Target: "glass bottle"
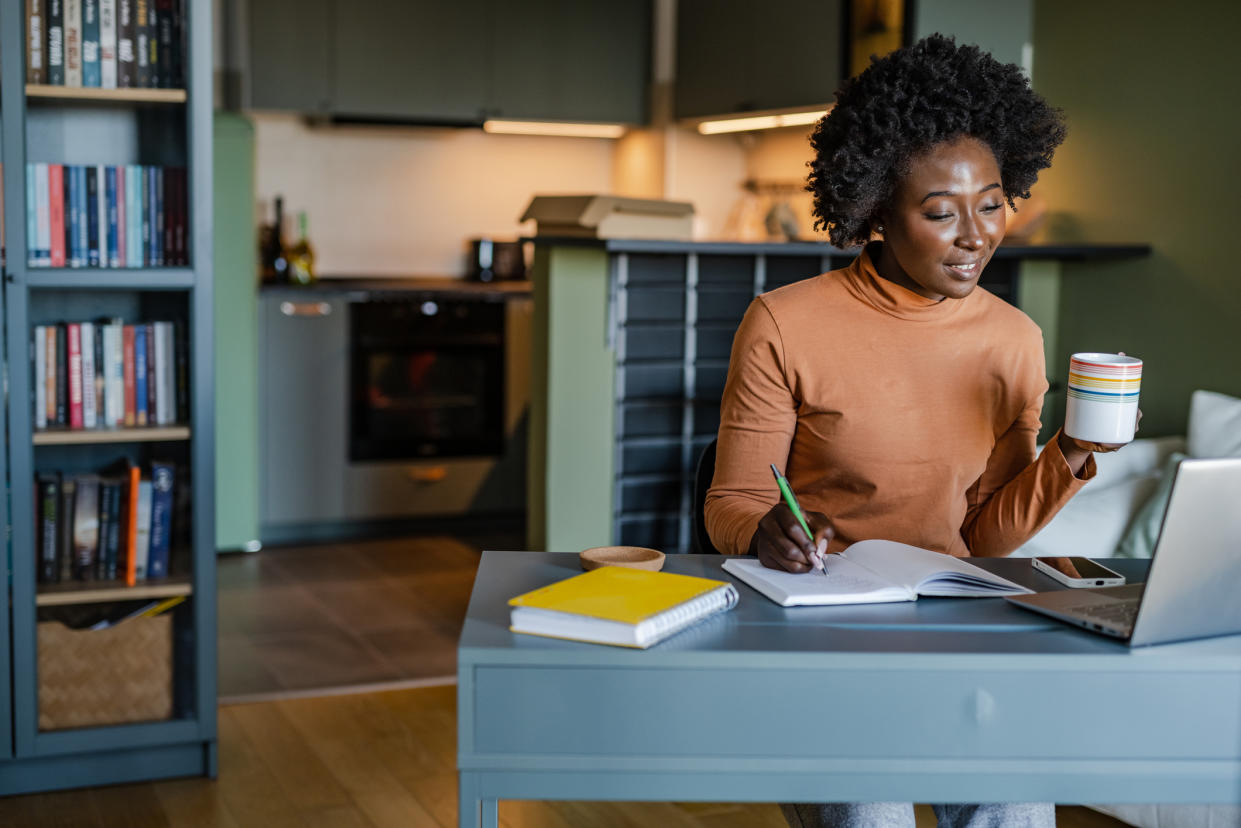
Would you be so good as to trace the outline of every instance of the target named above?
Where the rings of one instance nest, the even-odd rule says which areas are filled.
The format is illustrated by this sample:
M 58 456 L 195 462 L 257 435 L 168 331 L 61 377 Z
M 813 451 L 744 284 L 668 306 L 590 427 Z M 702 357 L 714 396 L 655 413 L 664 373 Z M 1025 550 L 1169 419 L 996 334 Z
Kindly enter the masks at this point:
M 313 283 L 316 279 L 314 264 L 314 252 L 308 241 L 307 230 L 307 214 L 302 210 L 299 214 L 299 240 L 287 251 L 288 271 L 288 279 L 290 283 L 307 285 Z
M 287 263 L 283 238 L 283 208 L 282 197 L 274 196 L 274 224 L 262 226 L 260 234 L 260 268 L 261 280 L 265 283 L 282 283 L 287 281 Z

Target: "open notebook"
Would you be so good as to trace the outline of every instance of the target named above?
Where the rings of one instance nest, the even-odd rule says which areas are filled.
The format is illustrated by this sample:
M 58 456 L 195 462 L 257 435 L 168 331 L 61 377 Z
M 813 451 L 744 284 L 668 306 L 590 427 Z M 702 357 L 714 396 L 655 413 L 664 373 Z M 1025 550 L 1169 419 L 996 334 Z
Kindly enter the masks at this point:
M 941 597 L 988 597 L 1032 593 L 1029 589 L 952 556 L 888 540 L 865 540 L 854 543 L 840 553 L 825 556 L 826 577 L 817 572 L 798 574 L 768 569 L 755 559 L 730 558 L 722 568 L 782 606 L 821 605 L 915 601 L 919 595 Z

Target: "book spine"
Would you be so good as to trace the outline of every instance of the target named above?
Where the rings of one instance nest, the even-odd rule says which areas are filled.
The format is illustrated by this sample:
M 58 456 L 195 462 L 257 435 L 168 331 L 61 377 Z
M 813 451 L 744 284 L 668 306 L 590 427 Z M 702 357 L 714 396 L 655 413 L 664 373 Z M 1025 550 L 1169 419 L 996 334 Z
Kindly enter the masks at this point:
M 105 577 L 109 580 L 117 579 L 120 574 L 121 536 L 121 521 L 123 513 L 124 486 L 122 480 L 112 480 L 109 484 L 111 495 L 109 501 L 108 528 L 106 546 L 106 562 Z
M 161 258 L 166 266 L 174 266 L 180 264 L 175 249 L 175 222 L 176 203 L 175 196 L 176 179 L 175 168 L 161 168 L 160 183 L 161 199 Z
M 58 559 L 58 540 L 60 529 L 59 524 L 63 517 L 60 512 L 61 489 L 59 475 L 52 473 L 40 473 L 37 477 L 37 500 L 39 511 L 38 554 L 38 580 L 42 583 L 53 583 L 60 580 L 60 563 Z
M 102 165 L 96 165 L 94 169 L 96 180 L 96 196 L 93 208 L 95 212 L 97 228 L 96 239 L 98 267 L 109 267 L 108 254 L 108 208 L 106 178 L 106 168 Z
M 152 217 L 153 224 L 152 237 L 152 261 L 157 266 L 166 265 L 164 243 L 165 209 L 164 198 L 164 169 L 160 167 L 151 167 L 151 196 L 153 204 Z
M 142 197 L 140 184 L 141 180 L 140 171 L 137 165 L 127 165 L 126 196 L 127 200 L 126 217 L 128 232 L 127 253 L 129 267 L 143 267 L 143 251 L 141 240 L 142 217 L 141 212 Z
M 154 196 L 154 167 L 145 164 L 142 168 L 143 218 L 142 234 L 144 255 L 144 263 L 149 266 L 156 266 L 155 249 L 154 251 L 156 225 L 154 215 L 156 204 Z
M 133 326 L 133 334 L 135 405 L 135 425 L 140 426 L 148 425 L 147 374 L 147 345 L 146 326 L 141 324 Z
M 63 0 L 64 4 L 65 76 L 65 85 L 71 87 L 80 87 L 82 83 L 82 19 L 81 10 L 82 0 Z
M 47 181 L 49 213 L 49 253 L 48 264 L 52 267 L 60 268 L 65 266 L 67 261 L 67 253 L 65 245 L 67 224 L 65 211 L 66 207 L 64 196 L 65 182 L 64 167 L 60 164 L 50 164 L 46 166 L 48 172 Z
M 105 168 L 105 190 L 107 225 L 107 267 L 116 268 L 121 266 L 121 254 L 119 244 L 119 213 L 118 208 L 116 167 L 109 166 Z
M 73 532 L 76 496 L 76 481 L 72 478 L 61 478 L 61 484 L 56 545 L 56 556 L 59 570 L 57 579 L 65 583 L 73 578 L 75 558 L 74 553 Z
M 86 248 L 86 264 L 91 267 L 100 267 L 99 246 L 99 219 L 97 207 L 98 201 L 98 190 L 97 169 L 92 166 L 85 169 L 85 212 L 87 219 Z
M 78 221 L 80 206 L 78 187 L 78 179 L 76 175 L 76 167 L 71 165 L 65 165 L 64 172 L 66 194 L 65 198 L 66 208 L 66 258 L 68 267 L 80 267 L 82 263 L 79 256 Z
M 74 164 L 75 180 L 77 184 L 78 200 L 78 239 L 79 251 L 78 256 L 82 267 L 88 263 L 88 229 L 89 215 L 93 206 L 87 199 L 86 167 Z
M 46 82 L 46 74 L 44 47 L 45 39 L 45 0 L 26 0 L 27 18 L 26 82 L 32 84 L 42 84 Z
M 143 479 L 139 481 L 136 520 L 135 559 L 134 572 L 136 580 L 145 580 L 147 576 L 150 542 L 151 513 L 152 501 L 152 482 L 148 479 Z
M 123 327 L 118 321 L 113 321 L 106 325 L 107 337 L 107 390 L 106 394 L 109 406 L 108 423 L 110 427 L 124 426 L 126 406 L 125 401 Z
M 146 88 L 150 85 L 149 50 L 148 8 L 149 0 L 133 0 L 134 4 L 135 47 L 135 68 L 136 76 L 135 87 Z
M 107 397 L 106 368 L 105 358 L 104 335 L 106 331 L 106 324 L 92 324 L 94 344 L 94 354 L 93 358 L 95 377 L 95 404 L 97 420 L 97 426 L 102 428 L 110 425 L 107 419 L 108 402 Z
M 47 67 L 47 83 L 51 85 L 65 85 L 64 45 L 64 0 L 47 0 L 47 47 L 46 51 Z
M 157 409 L 158 377 L 155 371 L 155 329 L 151 322 L 143 326 L 145 331 L 146 345 L 146 355 L 147 397 L 146 403 L 147 425 L 157 425 Z
M 172 63 L 174 35 L 173 4 L 172 0 L 155 0 L 158 29 L 159 85 L 163 88 L 172 87 L 173 73 Z
M 123 532 L 122 537 L 124 579 L 128 586 L 134 586 L 137 579 L 136 562 L 137 520 L 140 485 L 140 469 L 135 465 L 131 465 L 124 490 L 125 494 L 122 521 Z
M 169 414 L 171 394 L 171 389 L 167 382 L 167 373 L 169 365 L 166 334 L 167 322 L 157 322 L 153 324 L 154 332 L 153 338 L 154 346 L 154 373 L 156 390 L 155 399 L 155 423 L 162 426 L 170 424 L 171 420 Z
M 89 322 L 79 323 L 80 337 L 82 401 L 82 423 L 84 428 L 91 429 L 98 427 L 96 384 L 95 347 L 95 329 L 93 324 Z
M 122 335 L 124 383 L 124 424 L 127 428 L 134 426 L 136 422 L 135 349 L 135 331 L 133 325 L 124 325 L 122 329 Z
M 159 28 L 158 0 L 147 0 L 147 27 L 148 31 L 147 42 L 149 52 L 148 56 L 149 76 L 148 84 L 152 88 L 157 88 L 163 85 L 162 76 L 164 59 L 160 45 Z
M 55 381 L 56 395 L 55 399 L 56 407 L 56 414 L 55 421 L 57 426 L 65 427 L 69 426 L 69 395 L 68 372 L 69 365 L 67 339 L 67 328 L 65 323 L 58 323 L 55 328 L 56 343 L 55 347 L 56 359 L 56 370 Z
M 189 208 L 188 195 L 188 170 L 184 167 L 180 167 L 177 174 L 178 190 L 178 219 L 176 227 L 176 244 L 180 265 L 189 265 L 188 236 L 188 212 Z
M 127 209 L 125 192 L 126 180 L 126 170 L 124 166 L 113 167 L 114 173 L 116 194 L 115 198 L 116 210 L 117 238 L 117 267 L 127 267 L 126 209 Z
M 37 241 L 38 233 L 38 210 L 36 177 L 38 165 L 28 162 L 26 168 L 26 197 L 25 201 L 26 213 L 27 264 L 30 268 L 38 266 L 39 252 Z
M 117 88 L 117 53 L 116 0 L 99 0 L 99 12 L 100 30 L 99 53 L 101 84 L 102 88 Z
M 95 576 L 99 542 L 99 477 L 92 475 L 84 475 L 77 478 L 73 527 L 73 576 L 80 580 L 89 580 Z
M 185 38 L 186 31 L 185 20 L 186 9 L 183 0 L 175 0 L 173 12 L 173 29 L 172 52 L 170 59 L 171 74 L 170 87 L 181 89 L 185 87 L 185 72 L 184 61 L 187 52 Z
M 167 577 L 168 573 L 172 519 L 174 469 L 170 464 L 156 462 L 151 464 L 152 492 L 151 517 L 147 572 L 149 578 Z
M 99 512 L 98 545 L 95 560 L 95 579 L 100 580 L 109 579 L 109 547 L 112 528 L 113 505 L 115 497 L 115 488 L 112 481 L 101 478 L 99 484 Z
M 33 345 L 32 349 L 35 362 L 35 429 L 47 429 L 47 398 L 46 394 L 47 370 L 47 327 L 40 325 L 34 327 Z
M 79 323 L 69 323 L 67 327 L 67 335 L 69 359 L 68 369 L 69 373 L 69 427 L 80 430 L 83 426 L 82 387 L 82 372 L 80 327 Z
M 100 37 L 99 0 L 80 0 L 82 16 L 82 85 L 88 87 L 101 87 L 101 73 L 99 49 Z
M 117 30 L 117 87 L 128 88 L 136 86 L 134 0 L 116 0 Z
M 50 241 L 51 236 L 49 180 L 50 172 L 48 163 L 38 162 L 32 165 L 33 168 L 27 182 L 28 190 L 33 186 L 33 231 L 30 227 L 31 221 L 28 217 L 28 232 L 32 265 L 45 267 L 51 264 Z
M 185 321 L 174 321 L 174 329 L 176 377 L 176 422 L 190 423 L 189 371 L 188 340 L 188 334 Z
M 57 375 L 58 365 L 57 343 L 58 339 L 57 325 L 47 327 L 46 358 L 46 365 L 47 379 L 45 391 L 46 407 L 45 417 L 49 426 L 58 425 L 57 415 L 58 409 L 56 396 L 58 381 Z

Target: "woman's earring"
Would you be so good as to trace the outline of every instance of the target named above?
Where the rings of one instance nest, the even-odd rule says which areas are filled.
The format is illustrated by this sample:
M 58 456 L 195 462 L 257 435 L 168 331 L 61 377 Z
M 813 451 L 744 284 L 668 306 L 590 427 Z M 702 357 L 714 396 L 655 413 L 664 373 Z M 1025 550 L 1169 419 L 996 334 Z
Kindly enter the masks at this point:
M 882 234 L 886 231 L 885 230 L 882 224 L 878 225 L 877 225 L 876 229 L 878 233 Z

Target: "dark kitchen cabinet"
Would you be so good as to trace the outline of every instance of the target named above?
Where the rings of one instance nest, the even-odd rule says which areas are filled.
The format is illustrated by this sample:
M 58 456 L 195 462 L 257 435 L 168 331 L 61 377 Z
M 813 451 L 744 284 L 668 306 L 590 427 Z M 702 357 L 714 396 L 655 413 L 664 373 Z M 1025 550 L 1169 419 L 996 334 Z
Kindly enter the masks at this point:
M 249 107 L 352 118 L 431 123 L 479 123 L 487 117 L 645 123 L 651 35 L 651 0 L 596 3 L 550 0 L 510 3 L 499 0 L 311 0 L 254 0 L 249 5 Z
M 762 4 L 746 0 L 679 0 L 677 26 L 676 117 L 691 118 L 740 112 L 816 105 L 831 102 L 842 77 L 844 33 L 843 0 L 774 0 Z
M 580 120 L 640 124 L 646 122 L 651 36 L 651 4 L 645 0 L 593 3 L 576 0 L 532 0 L 521 3 L 497 2 L 492 19 L 492 64 L 491 113 L 497 117 L 551 120 Z
M 248 84 L 248 105 L 252 108 L 318 113 L 327 112 L 331 107 L 330 62 L 324 58 L 332 51 L 329 37 L 335 0 L 255 0 L 249 3 L 248 30 L 250 57 L 246 80 Z
M 488 21 L 493 11 L 493 0 L 416 0 L 336 0 L 336 17 L 332 34 L 333 115 L 468 123 L 480 121 L 487 106 L 491 75 L 491 53 Z

